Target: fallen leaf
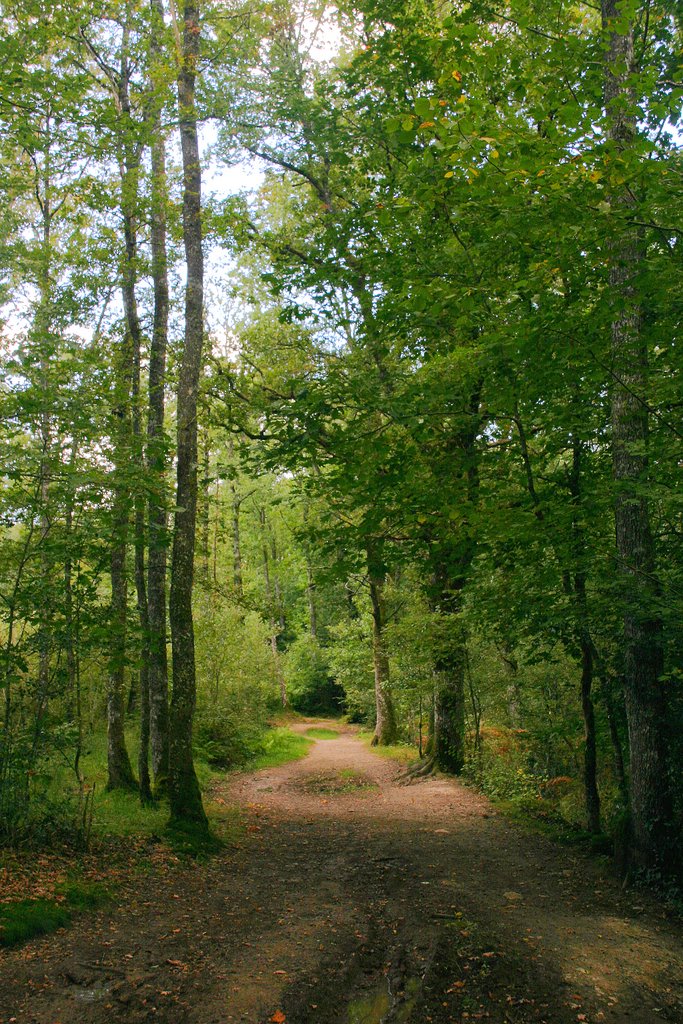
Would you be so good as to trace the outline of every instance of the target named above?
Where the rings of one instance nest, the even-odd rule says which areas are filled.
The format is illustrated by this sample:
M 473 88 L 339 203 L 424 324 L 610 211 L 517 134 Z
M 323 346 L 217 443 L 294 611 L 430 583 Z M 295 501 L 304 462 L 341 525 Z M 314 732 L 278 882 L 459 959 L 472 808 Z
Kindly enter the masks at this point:
M 286 1020 L 286 1016 L 281 1010 L 277 1010 L 272 1016 L 269 1020 L 275 1024 L 283 1024 Z

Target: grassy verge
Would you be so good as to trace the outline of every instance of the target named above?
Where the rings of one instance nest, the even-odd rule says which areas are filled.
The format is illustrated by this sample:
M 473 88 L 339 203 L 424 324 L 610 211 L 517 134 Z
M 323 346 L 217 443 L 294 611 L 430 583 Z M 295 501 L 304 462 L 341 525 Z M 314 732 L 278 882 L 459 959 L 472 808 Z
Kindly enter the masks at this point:
M 136 792 L 106 790 L 106 736 L 96 735 L 89 740 L 87 751 L 82 763 L 83 775 L 96 787 L 92 834 L 103 839 L 110 837 L 139 837 L 156 836 L 165 839 L 175 852 L 192 856 L 207 855 L 238 841 L 242 833 L 241 816 L 237 809 L 227 807 L 222 801 L 211 799 L 212 784 L 225 777 L 225 771 L 218 771 L 201 759 L 196 759 L 195 766 L 199 782 L 204 794 L 204 801 L 211 832 L 210 837 L 193 827 L 168 827 L 168 803 L 162 800 L 151 806 L 142 806 Z M 312 746 L 312 740 L 293 732 L 285 726 L 278 726 L 266 731 L 260 752 L 244 766 L 244 770 L 252 771 L 276 766 L 304 757 Z M 138 740 L 136 730 L 131 730 L 127 735 L 128 748 L 134 751 Z
M 54 899 L 29 899 L 0 904 L 0 946 L 9 947 L 21 944 L 36 936 L 48 934 L 70 923 L 74 914 L 99 907 L 109 902 L 111 898 L 109 891 L 102 884 L 90 882 L 73 882 L 61 887 Z
M 285 763 L 305 757 L 309 751 L 313 741 L 305 736 L 295 733 L 283 726 L 277 726 L 269 731 L 265 736 L 261 752 L 244 767 L 248 770 L 259 770 L 264 768 L 275 767 Z
M 381 745 L 372 746 L 373 733 L 368 730 L 361 729 L 357 734 L 360 739 L 364 742 L 366 746 L 379 756 L 396 761 L 404 765 L 407 765 L 418 760 L 418 752 L 415 746 L 411 744 L 400 743 L 389 745 Z
M 306 730 L 306 736 L 315 739 L 324 740 L 337 738 L 339 734 L 338 730 L 322 727 L 311 727 Z

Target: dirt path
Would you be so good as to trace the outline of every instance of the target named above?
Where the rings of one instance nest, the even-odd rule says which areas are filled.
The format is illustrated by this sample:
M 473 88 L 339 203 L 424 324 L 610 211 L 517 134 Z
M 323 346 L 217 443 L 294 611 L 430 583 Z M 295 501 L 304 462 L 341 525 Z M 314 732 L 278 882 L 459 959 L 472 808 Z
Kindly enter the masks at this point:
M 220 796 L 245 808 L 248 836 L 241 846 L 202 865 L 178 863 L 163 873 L 139 874 L 119 908 L 82 918 L 78 926 L 2 956 L 0 963 L 0 1024 L 104 1024 L 153 1020 L 170 1024 L 261 1024 L 270 1020 L 301 1024 L 434 1024 L 456 1021 L 636 1024 L 683 1021 L 683 946 L 680 927 L 666 920 L 656 904 L 626 893 L 584 858 L 537 837 L 529 837 L 501 818 L 484 799 L 449 779 L 432 779 L 410 786 L 396 785 L 397 766 L 374 755 L 347 729 L 335 739 L 319 740 L 305 760 L 225 782 Z

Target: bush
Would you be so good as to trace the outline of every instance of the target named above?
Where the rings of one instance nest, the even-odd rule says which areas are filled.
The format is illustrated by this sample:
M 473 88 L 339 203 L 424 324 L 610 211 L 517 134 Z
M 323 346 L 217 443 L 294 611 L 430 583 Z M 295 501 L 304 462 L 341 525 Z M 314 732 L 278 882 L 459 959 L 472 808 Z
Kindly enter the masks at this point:
M 35 747 L 33 732 L 24 732 L 17 729 L 7 733 L 0 728 L 0 845 L 19 847 L 43 843 L 47 834 L 51 843 L 72 847 L 86 845 L 87 838 L 80 812 L 81 807 L 76 790 L 52 785 L 60 751 L 53 748 Z
M 242 718 L 242 711 L 227 701 L 215 703 L 200 709 L 195 720 L 194 735 L 194 747 L 199 758 L 215 768 L 226 769 L 243 766 L 262 749 L 263 743 L 264 725 L 260 722 Z
M 524 735 L 518 730 L 491 727 L 482 729 L 480 750 L 469 753 L 464 770 L 463 775 L 489 797 L 506 800 L 522 799 L 539 796 L 539 784 L 542 780 L 533 774 L 529 767 L 527 746 Z

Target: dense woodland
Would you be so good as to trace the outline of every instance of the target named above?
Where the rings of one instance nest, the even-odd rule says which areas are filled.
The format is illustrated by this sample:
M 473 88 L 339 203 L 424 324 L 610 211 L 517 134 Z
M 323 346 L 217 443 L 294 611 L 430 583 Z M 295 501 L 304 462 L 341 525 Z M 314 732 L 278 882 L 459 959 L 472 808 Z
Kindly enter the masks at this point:
M 12 845 L 76 830 L 98 804 L 82 762 L 94 735 L 107 731 L 108 787 L 138 790 L 146 805 L 168 799 L 172 821 L 208 827 L 193 757 L 222 769 L 248 762 L 279 709 L 347 715 L 373 729 L 376 744 L 414 743 L 418 772 L 450 771 L 535 813 L 555 814 L 615 844 L 624 865 L 654 875 L 680 869 L 682 732 L 683 576 L 681 337 L 683 171 L 677 126 L 683 97 L 681 8 L 674 0 L 551 0 L 321 3 L 134 0 L 68 4 L 21 0 L 0 6 L 0 296 L 2 323 L 0 531 L 0 838 Z

